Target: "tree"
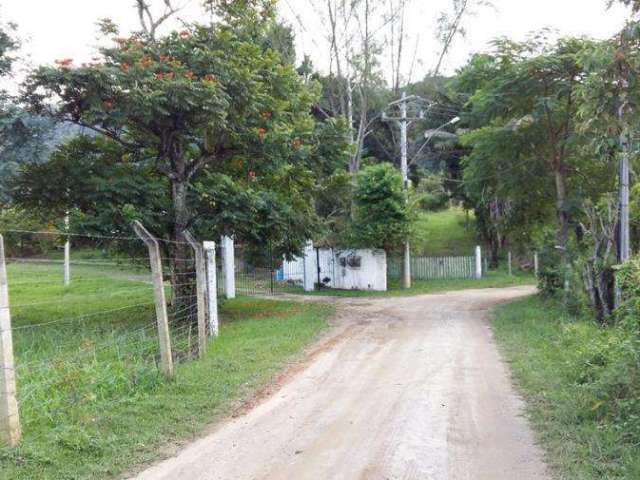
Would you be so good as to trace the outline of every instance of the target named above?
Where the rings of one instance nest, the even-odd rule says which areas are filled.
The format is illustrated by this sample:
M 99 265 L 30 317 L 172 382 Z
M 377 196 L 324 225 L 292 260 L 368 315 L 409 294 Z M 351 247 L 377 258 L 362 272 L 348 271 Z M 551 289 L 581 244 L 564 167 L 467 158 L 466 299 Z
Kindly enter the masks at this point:
M 366 167 L 358 174 L 354 196 L 356 206 L 349 237 L 350 244 L 367 248 L 383 248 L 389 251 L 397 249 L 405 240 L 411 227 L 411 219 L 410 208 L 402 184 L 402 178 L 399 172 L 388 162 Z
M 467 143 L 475 149 L 471 156 L 493 159 L 495 165 L 510 164 L 494 170 L 496 181 L 504 185 L 511 185 L 510 192 L 517 196 L 522 184 L 513 182 L 512 170 L 518 172 L 530 168 L 535 173 L 526 177 L 537 183 L 539 174 L 552 186 L 555 198 L 556 224 L 556 246 L 561 252 L 561 263 L 566 264 L 566 251 L 570 228 L 577 223 L 571 218 L 579 209 L 580 201 L 603 189 L 606 185 L 595 182 L 592 169 L 601 169 L 605 164 L 590 161 L 582 147 L 585 139 L 577 126 L 578 92 L 585 79 L 585 67 L 580 61 L 581 55 L 594 47 L 594 41 L 566 38 L 551 44 L 543 32 L 523 43 L 502 39 L 494 42 L 495 51 L 491 54 L 476 55 L 460 73 L 458 83 L 460 90 L 468 92 L 471 112 L 468 118 L 472 126 L 481 128 L 467 136 Z M 482 168 L 475 170 L 481 176 Z M 465 177 L 471 182 L 470 174 Z
M 57 68 L 41 67 L 26 81 L 24 100 L 37 112 L 44 112 L 94 131 L 119 145 L 122 151 L 121 161 L 144 165 L 167 183 L 170 194 L 168 213 L 171 221 L 167 229 L 158 231 L 165 238 L 174 242 L 171 258 L 184 257 L 184 232 L 198 222 L 197 211 L 193 203 L 195 183 L 204 184 L 207 178 L 219 174 L 228 175 L 235 181 L 250 182 L 255 178 L 268 182 L 283 175 L 289 169 L 305 165 L 306 139 L 312 138 L 315 122 L 310 113 L 318 94 L 317 85 L 303 82 L 291 65 L 285 63 L 279 53 L 270 48 L 265 33 L 274 18 L 256 2 L 217 2 L 214 6 L 223 20 L 215 24 L 186 26 L 182 31 L 155 38 L 149 32 L 113 38 L 114 46 L 103 48 L 93 63 L 75 66 L 72 59 L 59 60 Z M 173 270 L 180 270 L 180 265 L 175 263 Z

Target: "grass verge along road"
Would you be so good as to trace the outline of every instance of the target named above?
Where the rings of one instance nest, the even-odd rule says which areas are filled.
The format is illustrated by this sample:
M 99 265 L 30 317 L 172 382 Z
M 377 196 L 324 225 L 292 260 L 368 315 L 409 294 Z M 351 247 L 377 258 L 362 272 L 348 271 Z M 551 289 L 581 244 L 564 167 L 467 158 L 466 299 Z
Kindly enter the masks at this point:
M 153 361 L 158 342 L 153 329 L 140 328 L 154 319 L 148 283 L 116 278 L 97 269 L 76 269 L 72 287 L 65 288 L 60 285 L 58 271 L 49 266 L 9 265 L 17 370 L 18 396 L 20 402 L 23 439 L 18 448 L 0 448 L 0 478 L 13 480 L 113 478 L 136 465 L 154 460 L 168 453 L 171 445 L 193 439 L 208 425 L 230 411 L 264 385 L 293 357 L 316 338 L 326 326 L 333 309 L 325 305 L 242 298 L 226 302 L 221 306 L 221 336 L 210 343 L 205 359 L 179 362 L 174 380 L 166 381 Z M 122 305 L 139 305 L 122 311 Z
M 601 327 L 592 320 L 572 317 L 566 314 L 553 301 L 545 301 L 539 297 L 530 297 L 499 308 L 493 323 L 495 336 L 510 364 L 515 379 L 527 401 L 529 415 L 548 453 L 548 461 L 555 469 L 560 479 L 582 480 L 621 479 L 629 480 L 640 478 L 640 420 L 637 413 L 640 407 L 640 380 L 638 376 L 638 340 L 625 335 L 619 327 Z

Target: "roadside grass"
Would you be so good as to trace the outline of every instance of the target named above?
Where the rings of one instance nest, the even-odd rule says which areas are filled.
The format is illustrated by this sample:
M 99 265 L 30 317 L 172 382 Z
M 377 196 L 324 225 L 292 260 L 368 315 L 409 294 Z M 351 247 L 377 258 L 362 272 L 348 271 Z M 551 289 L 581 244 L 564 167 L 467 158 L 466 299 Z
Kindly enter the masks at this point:
M 388 280 L 388 290 L 383 292 L 379 291 L 355 290 L 343 290 L 328 288 L 307 292 L 300 287 L 288 287 L 284 290 L 289 293 L 320 296 L 353 297 L 386 297 L 409 296 L 450 291 L 472 289 L 495 288 L 524 285 L 536 285 L 536 278 L 530 273 L 517 271 L 510 277 L 506 271 L 495 270 L 487 272 L 481 280 L 470 279 L 413 280 L 411 288 L 407 289 L 402 288 L 400 279 L 394 278 Z
M 244 297 L 222 303 L 220 337 L 210 342 L 205 358 L 177 364 L 175 380 L 166 380 L 157 368 L 158 349 L 150 284 L 127 278 L 126 272 L 76 266 L 71 287 L 62 287 L 61 266 L 8 264 L 18 388 L 24 439 L 17 448 L 0 448 L 0 479 L 86 479 L 113 478 L 138 465 L 158 459 L 167 446 L 194 438 L 208 425 L 230 411 L 268 381 L 294 356 L 326 327 L 333 307 L 322 304 L 306 304 Z
M 433 212 L 421 212 L 415 226 L 411 241 L 412 249 L 416 255 L 435 256 L 447 256 L 472 255 L 476 244 L 475 237 L 475 220 L 472 212 L 468 217 L 463 209 L 455 207 L 445 210 Z
M 528 413 L 548 454 L 548 460 L 559 479 L 575 480 L 630 479 L 640 478 L 640 381 L 638 373 L 640 369 L 638 341 L 635 336 L 631 337 L 620 327 L 601 327 L 589 319 L 576 318 L 564 313 L 558 304 L 535 296 L 498 308 L 493 323 L 494 334 L 510 366 L 515 380 L 527 400 Z

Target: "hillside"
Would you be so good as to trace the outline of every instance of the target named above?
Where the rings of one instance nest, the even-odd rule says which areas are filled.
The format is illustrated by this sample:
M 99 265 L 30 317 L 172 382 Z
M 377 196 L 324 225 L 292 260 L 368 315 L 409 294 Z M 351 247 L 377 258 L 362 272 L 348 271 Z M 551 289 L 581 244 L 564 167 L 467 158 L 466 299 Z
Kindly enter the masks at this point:
M 476 244 L 475 235 L 475 221 L 471 211 L 468 216 L 462 208 L 454 208 L 437 212 L 422 212 L 416 225 L 412 240 L 412 251 L 416 254 L 432 256 L 433 255 L 467 255 L 471 254 Z

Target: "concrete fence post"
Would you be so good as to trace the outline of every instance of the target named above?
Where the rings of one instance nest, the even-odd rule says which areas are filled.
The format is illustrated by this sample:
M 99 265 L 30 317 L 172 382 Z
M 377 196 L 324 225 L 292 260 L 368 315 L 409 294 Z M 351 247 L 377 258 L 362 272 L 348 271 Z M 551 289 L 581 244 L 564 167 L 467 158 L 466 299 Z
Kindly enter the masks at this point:
M 217 301 L 217 275 L 215 242 L 207 241 L 203 243 L 205 259 L 207 287 L 206 291 L 208 325 L 209 336 L 218 336 L 219 332 L 219 325 Z
M 224 283 L 225 297 L 228 299 L 232 299 L 236 297 L 235 276 L 235 260 L 234 241 L 233 237 L 223 236 L 221 240 L 223 259 L 223 267 Z
M 313 243 L 312 241 L 308 241 L 304 248 L 303 255 L 303 268 L 304 274 L 303 285 L 305 291 L 314 291 L 317 275 L 317 259 L 314 250 Z
M 158 243 L 154 236 L 150 234 L 139 221 L 133 221 L 133 227 L 135 232 L 148 248 L 151 268 L 154 291 L 154 297 L 157 323 L 160 351 L 161 370 L 169 377 L 173 376 L 173 364 L 170 335 L 168 323 L 167 305 L 165 295 L 165 289 L 162 270 L 162 260 Z
M 484 272 L 485 274 L 488 273 L 489 269 L 488 260 L 487 256 L 484 256 L 483 260 L 484 262 Z
M 481 247 L 478 245 L 475 250 L 475 278 L 477 279 L 481 279 L 482 277 L 482 254 Z
M 17 445 L 21 436 L 21 432 L 17 398 L 15 375 L 15 365 L 13 353 L 11 318 L 9 304 L 8 283 L 5 258 L 3 238 L 0 234 L 0 445 L 6 444 L 12 447 Z
M 199 358 L 202 358 L 206 352 L 207 333 L 206 332 L 206 300 L 205 300 L 207 284 L 203 246 L 195 240 L 191 232 L 187 231 L 184 234 L 186 239 L 193 251 L 195 260 L 196 280 L 197 312 L 198 334 L 198 350 Z
M 537 278 L 539 275 L 539 256 L 537 251 L 535 251 L 534 254 L 534 269 L 535 277 Z
M 64 285 L 65 287 L 70 285 L 71 278 L 70 275 L 70 259 L 71 251 L 70 238 L 67 234 L 65 241 L 64 248 Z M 65 229 L 68 234 L 69 230 L 69 215 L 67 214 L 64 219 Z
M 510 250 L 508 253 L 508 275 L 511 276 L 512 276 L 512 253 Z

